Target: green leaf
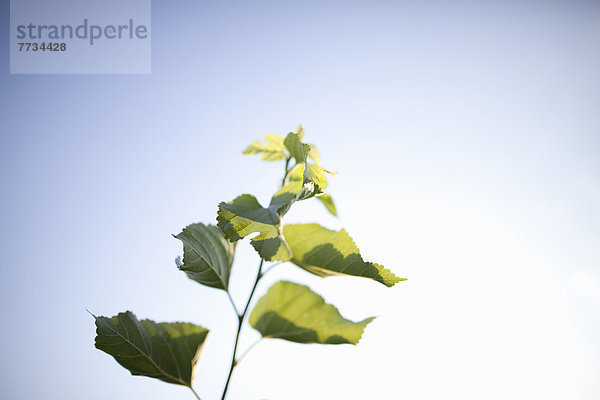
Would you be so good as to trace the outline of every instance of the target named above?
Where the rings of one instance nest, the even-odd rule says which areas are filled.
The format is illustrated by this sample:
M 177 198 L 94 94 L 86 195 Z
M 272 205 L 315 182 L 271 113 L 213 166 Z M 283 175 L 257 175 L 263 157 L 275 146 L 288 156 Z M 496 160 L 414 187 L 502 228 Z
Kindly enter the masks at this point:
M 284 145 L 292 157 L 294 157 L 297 163 L 303 163 L 306 161 L 308 153 L 310 152 L 310 145 L 302 143 L 300 135 L 298 133 L 294 133 L 290 132 L 287 136 L 284 141 Z M 303 129 L 302 132 L 302 137 L 303 135 Z
M 230 242 L 224 238 L 223 233 L 216 227 L 212 225 L 206 226 L 200 223 L 188 225 L 180 234 L 173 236 L 182 241 L 184 254 L 183 260 L 183 264 L 179 266 L 180 270 L 185 272 L 190 279 L 207 286 L 219 289 L 228 290 L 229 279 L 235 251 L 235 244 Z
M 314 195 L 325 205 L 329 212 L 336 216 L 337 216 L 337 212 L 333 200 L 329 194 L 322 194 L 321 190 L 327 188 L 328 184 L 325 175 L 326 173 L 330 174 L 334 174 L 333 172 L 325 170 L 315 164 L 305 163 L 295 165 L 289 172 L 287 176 L 287 183 L 276 195 L 284 192 L 291 193 L 296 193 L 301 189 L 302 184 L 312 182 L 315 184 L 311 191 L 307 190 L 307 195 L 303 198 L 308 198 Z
M 285 239 L 293 254 L 292 262 L 310 272 L 323 277 L 333 275 L 350 275 L 373 279 L 389 287 L 404 279 L 396 276 L 389 270 L 378 264 L 364 261 L 352 239 L 344 229 L 338 232 L 327 229 L 317 224 L 297 224 L 293 225 L 286 225 L 283 229 Z
M 337 211 L 334 202 L 332 198 L 329 194 L 324 193 L 317 196 L 315 197 L 320 201 L 321 201 L 326 208 L 332 215 L 337 216 Z
M 304 165 L 303 178 L 303 182 L 314 182 L 316 193 L 321 193 L 328 185 L 325 175 L 326 172 L 331 173 L 315 165 L 306 162 Z
M 111 318 L 101 316 L 95 317 L 96 331 L 95 347 L 114 357 L 117 362 L 130 371 L 132 375 L 140 375 L 155 378 L 170 383 L 191 387 L 196 364 L 209 331 L 203 327 L 187 323 L 178 322 L 172 323 L 156 323 L 150 320 L 139 321 L 132 312 L 128 311 Z
M 310 197 L 315 194 L 321 193 L 327 186 L 327 182 L 325 177 L 325 173 L 334 174 L 334 172 L 328 171 L 320 167 L 320 155 L 317 147 L 313 145 L 303 144 L 302 139 L 304 132 L 301 125 L 295 133 L 289 133 L 284 142 L 285 146 L 292 157 L 296 160 L 296 164 L 288 174 L 289 181 L 302 179 L 304 184 L 314 185 L 311 191 L 313 193 Z M 309 158 L 314 160 L 316 164 L 308 163 Z M 301 131 L 301 135 L 297 134 Z
M 288 212 L 292 204 L 297 201 L 302 200 L 315 194 L 314 193 L 313 186 L 303 186 L 302 182 L 292 182 L 286 184 L 272 196 L 269 207 L 273 212 L 282 217 Z
M 257 231 L 258 235 L 252 238 L 251 243 L 261 257 L 268 261 L 289 261 L 290 253 L 286 246 L 281 231 L 281 220 L 295 202 L 310 198 L 317 193 L 313 182 L 302 182 L 294 180 L 284 185 L 279 191 L 274 194 L 268 208 L 263 207 L 253 195 L 245 194 L 240 196 L 228 203 L 220 202 L 217 218 L 217 225 L 224 234 L 226 239 L 234 242 L 247 236 Z
M 306 179 L 304 170 L 305 163 L 297 166 L 288 177 L 288 182 L 277 192 L 273 196 L 268 208 L 263 207 L 253 195 L 245 194 L 240 196 L 228 203 L 223 202 L 219 204 L 217 220 L 217 225 L 224 234 L 225 238 L 233 242 L 245 237 L 257 231 L 258 235 L 251 239 L 251 243 L 263 259 L 270 261 L 289 261 L 290 255 L 280 231 L 282 218 L 295 202 L 310 198 L 319 193 L 319 186 L 313 181 Z
M 274 194 L 268 208 L 263 207 L 254 196 L 247 194 L 242 195 L 228 203 L 223 202 L 219 204 L 217 224 L 228 240 L 234 242 L 252 233 L 258 233 L 250 242 L 264 260 L 271 261 L 289 261 L 290 253 L 281 231 L 281 220 L 295 202 L 307 199 L 319 194 L 327 187 L 325 173 L 333 173 L 323 169 L 319 165 L 307 163 L 307 158 L 311 149 L 309 145 L 302 143 L 304 131 L 301 125 L 295 132 L 290 132 L 284 141 L 284 146 L 297 163 L 287 174 L 282 188 Z M 322 200 L 330 212 L 335 213 L 335 207 L 331 198 L 326 197 Z M 319 162 L 318 150 L 316 148 L 311 157 Z
M 259 141 L 254 141 L 242 152 L 245 155 L 261 154 L 261 159 L 267 161 L 272 161 L 287 160 L 287 155 L 285 152 L 286 148 L 284 144 L 284 138 L 277 134 L 272 133 L 264 136 L 264 138 L 266 145 L 261 144 Z
M 300 140 L 303 140 L 304 138 L 305 133 L 302 124 L 300 124 L 294 133 L 298 136 Z
M 312 159 L 318 167 L 319 165 L 320 167 L 320 153 L 318 149 L 314 144 L 310 144 L 310 150 L 308 154 L 308 158 Z
M 298 181 L 305 183 L 313 182 L 317 189 L 317 193 L 327 188 L 328 184 L 326 178 L 326 173 L 332 175 L 336 173 L 334 172 L 326 170 L 315 164 L 306 162 L 304 163 L 295 165 L 288 173 L 287 179 L 290 183 Z
M 273 285 L 257 303 L 252 312 L 249 319 L 251 326 L 259 331 L 266 338 L 277 338 L 300 343 L 340 344 L 346 343 L 357 344 L 365 328 L 375 317 L 368 318 L 358 322 L 353 322 L 342 317 L 336 307 L 326 303 L 322 297 L 306 286 L 287 281 L 279 281 Z
M 317 181 L 306 178 L 304 172 L 306 164 L 300 164 L 293 167 L 287 177 L 287 181 L 283 187 L 277 192 L 273 196 L 271 200 L 270 207 L 277 211 L 280 216 L 284 216 L 294 202 L 307 199 L 321 193 L 320 185 L 328 186 L 323 174 L 323 177 L 314 177 Z
M 254 232 L 260 233 L 252 239 L 251 243 L 261 257 L 268 261 L 277 260 L 285 261 L 289 260 L 289 254 L 283 243 L 279 232 L 281 220 L 278 210 L 282 210 L 286 207 L 285 202 L 274 204 L 268 208 L 262 207 L 255 197 L 249 194 L 245 194 L 240 196 L 228 203 L 220 202 L 217 219 L 217 225 L 224 234 L 227 239 L 233 242 L 238 240 Z

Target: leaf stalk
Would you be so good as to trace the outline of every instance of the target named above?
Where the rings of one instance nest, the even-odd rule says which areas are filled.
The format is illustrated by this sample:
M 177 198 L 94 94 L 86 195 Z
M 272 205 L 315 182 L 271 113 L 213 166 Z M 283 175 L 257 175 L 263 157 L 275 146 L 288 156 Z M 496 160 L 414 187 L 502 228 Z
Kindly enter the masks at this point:
M 240 316 L 239 312 L 232 297 L 228 290 L 226 290 L 227 295 L 230 302 L 234 310 L 234 311 L 239 318 Z
M 289 165 L 291 158 L 291 156 L 286 159 L 285 168 L 285 169 L 281 185 L 282 188 L 285 184 L 286 179 L 289 172 Z
M 201 399 L 197 393 L 193 388 L 192 386 L 189 386 L 190 389 L 198 400 L 202 400 Z

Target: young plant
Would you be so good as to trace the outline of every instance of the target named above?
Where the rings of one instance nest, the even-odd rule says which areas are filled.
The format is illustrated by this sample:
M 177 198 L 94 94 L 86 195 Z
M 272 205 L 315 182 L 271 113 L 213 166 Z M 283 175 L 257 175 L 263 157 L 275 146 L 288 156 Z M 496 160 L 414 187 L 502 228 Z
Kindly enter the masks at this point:
M 284 138 L 276 134 L 266 134 L 264 144 L 254 140 L 242 154 L 259 154 L 263 161 L 283 161 L 285 165 L 281 187 L 273 196 L 268 207 L 264 207 L 251 194 L 244 194 L 227 203 L 223 202 L 218 205 L 217 225 L 191 224 L 174 237 L 183 242 L 183 263 L 178 256 L 176 262 L 179 269 L 197 283 L 225 291 L 237 315 L 238 323 L 232 357 L 221 399 L 225 399 L 233 372 L 238 362 L 238 343 L 257 285 L 267 271 L 263 269 L 266 261 L 272 263 L 269 269 L 286 261 L 318 276 L 349 275 L 372 279 L 388 287 L 402 280 L 380 264 L 364 261 L 352 239 L 345 230 L 333 231 L 314 223 L 283 225 L 283 218 L 294 203 L 312 198 L 319 199 L 331 214 L 338 215 L 332 197 L 323 192 L 327 187 L 326 174 L 333 174 L 321 167 L 319 152 L 316 146 L 304 143 L 304 132 L 301 126 Z M 189 323 L 158 323 L 148 320 L 138 320 L 131 311 L 109 318 L 95 315 L 96 331 L 95 347 L 114 357 L 116 361 L 135 375 L 146 376 L 189 387 L 196 397 L 201 399 L 192 386 L 195 367 L 208 333 L 207 328 Z M 254 307 L 248 318 L 249 324 L 265 338 L 280 339 L 300 343 L 343 344 L 357 344 L 366 326 L 372 321 L 373 317 L 356 322 L 343 318 L 335 306 L 328 304 L 307 286 L 288 281 L 279 281 L 272 285 Z M 251 234 L 256 234 L 250 241 L 260 258 L 257 274 L 246 302 L 241 312 L 235 304 L 229 291 L 229 282 L 237 241 Z

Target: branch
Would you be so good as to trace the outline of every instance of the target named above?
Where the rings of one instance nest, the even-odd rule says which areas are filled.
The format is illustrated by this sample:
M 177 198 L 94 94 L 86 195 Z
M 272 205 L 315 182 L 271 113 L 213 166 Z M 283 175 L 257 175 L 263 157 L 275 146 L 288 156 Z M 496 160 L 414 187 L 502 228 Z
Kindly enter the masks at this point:
M 228 388 L 233 371 L 237 364 L 236 357 L 239 341 L 240 334 L 244 319 L 247 313 L 250 304 L 254 294 L 259 281 L 262 277 L 262 268 L 264 261 L 261 257 L 261 259 L 256 278 L 245 307 L 241 315 L 238 314 L 238 324 L 232 357 L 229 371 L 228 375 L 222 395 L 221 400 L 225 399 Z

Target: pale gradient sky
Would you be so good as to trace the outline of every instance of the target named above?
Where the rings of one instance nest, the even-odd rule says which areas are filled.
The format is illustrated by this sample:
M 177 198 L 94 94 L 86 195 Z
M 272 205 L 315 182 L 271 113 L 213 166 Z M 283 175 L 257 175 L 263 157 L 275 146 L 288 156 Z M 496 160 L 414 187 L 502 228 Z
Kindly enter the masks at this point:
M 330 179 L 330 192 L 338 204 L 340 218 L 329 217 L 319 203 L 307 201 L 289 213 L 289 221 L 320 222 L 329 228 L 347 228 L 367 259 L 380 263 L 409 280 L 390 289 L 358 278 L 316 278 L 287 265 L 275 270 L 258 289 L 261 295 L 275 279 L 289 278 L 309 285 L 352 320 L 378 314 L 357 347 L 301 345 L 279 341 L 263 342 L 238 367 L 227 399 L 439 399 L 594 400 L 600 397 L 600 156 L 600 4 L 591 1 L 515 2 L 251 2 L 209 3 L 201 1 L 154 2 L 152 13 L 152 74 L 145 76 L 9 76 L 8 40 L 2 41 L 0 129 L 0 190 L 2 278 L 0 282 L 3 350 L 0 397 L 8 399 L 193 399 L 189 390 L 142 377 L 132 377 L 109 356 L 93 348 L 94 324 L 86 309 L 102 316 L 128 310 L 158 321 L 186 320 L 213 330 L 199 364 L 195 386 L 203 400 L 217 399 L 225 379 L 236 322 L 223 292 L 198 286 L 175 268 L 173 260 L 181 251 L 180 243 L 169 235 L 192 222 L 214 223 L 217 203 L 250 192 L 266 203 L 276 186 L 283 167 L 240 155 L 245 145 L 269 132 L 286 133 L 303 122 L 308 140 L 320 146 L 324 167 L 340 172 Z M 235 300 L 242 302 L 258 263 L 251 247 L 243 243 L 231 278 Z M 2 35 L 8 36 L 8 1 L 2 4 Z M 257 336 L 248 328 L 241 345 L 250 344 Z

